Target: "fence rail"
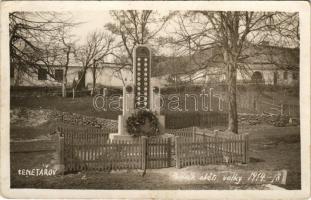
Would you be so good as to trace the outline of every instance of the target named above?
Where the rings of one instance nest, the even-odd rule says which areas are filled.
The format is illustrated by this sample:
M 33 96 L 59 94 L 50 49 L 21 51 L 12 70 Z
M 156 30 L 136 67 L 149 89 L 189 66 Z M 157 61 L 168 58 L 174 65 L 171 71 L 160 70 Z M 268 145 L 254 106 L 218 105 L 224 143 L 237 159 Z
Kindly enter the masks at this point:
M 213 136 L 202 134 L 197 135 L 191 140 L 177 136 L 175 139 L 176 166 L 178 168 L 193 165 L 205 165 L 209 164 L 230 163 L 248 163 L 248 136 L 247 134 L 232 136 L 223 136 L 217 135 Z
M 187 137 L 189 138 L 194 137 L 195 131 L 196 131 L 195 127 L 187 127 L 189 128 L 173 129 L 166 129 L 165 131 L 166 133 L 174 135 L 174 136 Z
M 146 157 L 147 161 L 147 165 L 146 167 L 151 169 L 156 168 L 164 168 L 171 167 L 172 151 L 172 145 L 171 138 L 151 138 L 147 140 L 147 155 Z
M 123 141 L 112 141 L 108 140 L 107 134 L 79 134 L 68 132 L 64 136 L 64 159 L 65 171 L 92 170 L 135 169 L 141 168 L 141 142 L 137 140 L 129 142 Z
M 66 127 L 58 127 L 59 132 L 58 143 L 58 152 L 60 163 L 64 165 L 65 172 L 71 172 L 83 170 L 102 170 L 107 171 L 125 169 L 144 169 L 162 168 L 174 166 L 179 168 L 191 165 L 202 165 L 224 163 L 248 163 L 248 135 L 235 135 L 229 136 L 216 134 L 212 135 L 202 131 L 198 131 L 195 127 L 165 131 L 175 136 L 166 138 L 162 137 L 142 137 L 134 139 L 130 141 L 112 141 L 108 139 L 108 132 L 100 129 L 96 130 L 84 129 L 78 129 Z
M 70 172 L 84 170 L 102 170 L 107 171 L 125 169 L 135 169 L 158 168 L 170 167 L 172 162 L 172 145 L 171 138 L 148 138 L 143 137 L 128 141 L 112 141 L 108 139 L 109 135 L 107 132 L 100 129 L 74 129 L 67 127 L 57 127 L 60 132 L 59 143 L 59 148 L 64 150 L 59 152 L 61 158 L 66 172 Z

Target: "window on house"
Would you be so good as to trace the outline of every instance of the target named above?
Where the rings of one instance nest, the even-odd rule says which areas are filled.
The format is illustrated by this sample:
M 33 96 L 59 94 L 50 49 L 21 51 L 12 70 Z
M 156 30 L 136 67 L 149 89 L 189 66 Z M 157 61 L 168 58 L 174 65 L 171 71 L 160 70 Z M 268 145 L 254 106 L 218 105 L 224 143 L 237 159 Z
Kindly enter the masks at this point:
M 292 75 L 293 80 L 297 80 L 298 78 L 298 73 L 296 72 L 295 71 Z
M 38 69 L 38 80 L 47 80 L 47 70 L 45 69 L 40 69 L 42 68 Z
M 61 69 L 56 69 L 55 72 L 55 80 L 59 82 L 62 82 L 63 80 L 63 70 Z
M 284 71 L 283 75 L 283 79 L 286 80 L 288 79 L 288 72 L 286 71 Z

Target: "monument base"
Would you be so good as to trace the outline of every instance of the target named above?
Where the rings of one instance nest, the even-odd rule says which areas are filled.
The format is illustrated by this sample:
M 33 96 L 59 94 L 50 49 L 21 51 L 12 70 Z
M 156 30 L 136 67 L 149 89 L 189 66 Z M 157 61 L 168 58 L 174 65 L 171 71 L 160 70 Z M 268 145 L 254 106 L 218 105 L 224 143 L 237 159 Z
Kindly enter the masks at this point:
M 126 121 L 129 116 L 127 115 L 119 115 L 118 118 L 118 134 L 121 135 L 129 135 L 129 133 L 127 131 L 126 125 Z
M 163 115 L 156 115 L 157 119 L 158 117 L 159 125 L 160 133 L 164 133 L 165 129 L 165 116 Z
M 122 141 L 133 141 L 134 139 L 134 137 L 130 135 L 127 131 L 126 125 L 126 121 L 129 116 L 127 115 L 119 115 L 118 118 L 118 133 L 110 133 L 109 136 L 109 140 L 112 140 L 117 141 L 115 140 Z M 159 125 L 160 133 L 164 133 L 165 127 L 165 116 L 163 115 L 156 115 L 159 121 Z
M 175 137 L 175 135 L 167 133 L 163 133 L 162 135 L 161 133 L 161 138 L 170 138 L 174 139 Z
M 134 139 L 134 137 L 130 135 L 122 135 L 118 133 L 110 133 L 109 136 L 109 140 L 114 141 L 133 141 Z

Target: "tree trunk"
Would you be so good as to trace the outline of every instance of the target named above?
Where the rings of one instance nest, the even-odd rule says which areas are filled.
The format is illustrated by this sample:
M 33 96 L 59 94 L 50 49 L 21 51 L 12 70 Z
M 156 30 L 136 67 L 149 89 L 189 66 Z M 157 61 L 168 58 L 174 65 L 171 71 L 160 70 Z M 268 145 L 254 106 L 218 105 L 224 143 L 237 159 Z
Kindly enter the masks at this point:
M 238 120 L 237 111 L 236 92 L 236 72 L 237 74 L 236 67 L 233 65 L 235 64 L 229 64 L 228 83 L 228 93 L 229 107 L 228 126 L 228 130 L 234 132 L 234 133 L 238 133 Z
M 67 96 L 66 91 L 66 85 L 65 81 L 63 81 L 62 86 L 62 97 L 65 98 Z
M 227 67 L 227 75 L 228 93 L 227 91 L 228 97 L 228 131 L 238 134 L 238 117 L 237 112 L 236 89 L 237 69 L 237 65 L 234 61 L 231 54 L 227 53 L 224 55 Z
M 96 84 L 96 68 L 95 64 L 96 66 L 95 61 L 93 66 L 92 73 L 92 79 L 93 77 L 92 83 L 92 87 L 91 96 L 93 96 L 95 92 Z
M 67 97 L 66 87 L 67 85 L 67 78 L 66 74 L 68 73 L 66 73 L 67 69 L 63 74 L 62 90 L 62 96 L 63 98 Z
M 86 72 L 87 68 L 84 68 L 83 70 L 78 73 L 78 80 L 74 89 L 77 91 L 83 89 L 81 88 L 85 88 L 85 80 Z
M 62 96 L 64 99 L 67 95 L 66 91 L 67 81 L 67 77 L 68 67 L 69 63 L 70 55 L 71 46 L 69 46 L 67 51 L 66 54 L 66 62 L 65 67 L 63 73 L 63 77 L 62 92 Z M 63 39 L 64 45 L 65 43 Z

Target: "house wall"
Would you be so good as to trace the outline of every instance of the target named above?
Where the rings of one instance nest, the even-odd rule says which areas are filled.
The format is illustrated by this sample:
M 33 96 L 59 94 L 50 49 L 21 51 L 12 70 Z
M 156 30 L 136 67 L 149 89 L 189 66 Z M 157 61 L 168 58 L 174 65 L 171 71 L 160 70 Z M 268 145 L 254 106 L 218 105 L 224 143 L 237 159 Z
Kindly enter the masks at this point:
M 116 72 L 116 70 L 112 68 L 103 68 L 105 69 L 98 70 L 96 84 L 98 85 L 111 86 L 118 87 L 122 87 L 132 83 L 133 81 L 133 75 L 131 71 L 127 69 L 125 69 L 121 70 L 121 75 L 120 77 L 120 72 Z M 167 76 L 163 76 L 165 77 L 152 77 L 151 80 L 151 84 L 163 86 L 167 84 L 167 79 L 166 81 Z M 87 72 L 86 77 L 86 86 L 91 89 L 93 83 L 92 72 L 90 68 Z
M 284 79 L 285 70 L 279 69 L 275 65 L 271 64 L 252 64 L 245 67 L 248 70 L 237 70 L 237 81 L 251 81 L 252 77 L 255 72 L 259 72 L 262 76 L 266 85 L 274 85 L 274 73 L 278 74 L 277 75 L 277 85 L 289 86 L 293 86 L 299 83 L 299 71 L 295 71 L 287 70 L 287 79 Z M 206 69 L 201 70 L 191 74 L 191 78 L 194 83 L 202 84 L 203 83 L 216 83 L 221 82 L 226 80 L 226 76 L 223 68 L 218 67 L 209 67 Z M 189 81 L 190 79 L 189 74 L 179 77 L 184 81 Z M 298 74 L 297 80 L 293 78 L 294 74 Z
M 15 78 L 11 77 L 10 82 L 11 86 L 15 85 L 22 86 L 33 86 L 52 87 L 61 86 L 62 83 L 57 81 L 48 75 L 47 76 L 47 80 L 39 80 L 37 71 L 29 75 L 27 74 L 18 74 L 17 70 L 15 70 L 14 77 Z M 67 72 L 67 83 L 68 85 L 72 85 L 73 80 L 78 78 L 78 73 L 80 70 L 80 68 L 69 68 Z M 54 68 L 57 69 L 62 69 L 60 68 Z M 18 84 L 15 83 L 18 82 Z
M 292 85 L 299 84 L 299 72 L 293 71 L 287 71 L 288 75 L 287 79 L 285 80 L 283 77 L 283 75 L 285 71 L 283 69 L 282 71 L 278 71 L 279 83 L 281 85 Z M 298 74 L 298 78 L 295 81 L 294 77 L 293 79 L 294 73 Z
M 248 73 L 247 75 L 242 76 L 241 72 L 238 72 L 237 75 L 237 80 L 241 80 L 239 81 L 246 80 L 252 80 L 252 75 L 256 72 L 260 72 L 264 80 L 264 83 L 267 85 L 274 85 L 274 73 L 278 74 L 277 75 L 277 85 L 283 85 L 292 86 L 299 83 L 299 77 L 296 79 L 294 79 L 294 74 L 298 74 L 299 76 L 299 72 L 297 71 L 293 71 L 276 69 L 270 68 L 271 69 L 263 68 L 255 68 L 249 72 Z M 284 78 L 284 73 L 286 73 L 287 71 L 287 79 Z
M 165 75 L 163 76 L 155 77 L 151 77 L 151 84 L 161 86 L 159 87 L 163 87 L 167 85 L 168 85 L 168 81 L 167 80 L 169 75 Z
M 97 71 L 97 84 L 111 86 L 123 86 L 123 82 L 126 84 L 130 83 L 132 80 L 132 75 L 131 71 L 124 69 L 126 70 L 121 70 L 122 75 L 123 79 L 123 81 L 121 80 L 121 76 L 117 73 L 116 74 L 115 69 L 109 68 L 104 68 Z M 31 86 L 52 87 L 61 86 L 61 82 L 58 82 L 48 75 L 47 76 L 47 80 L 39 80 L 38 77 L 38 73 L 34 73 L 30 75 L 25 74 L 21 75 L 20 74 L 19 82 L 18 86 Z M 67 72 L 67 87 L 71 87 L 74 80 L 78 81 L 78 74 L 81 69 L 80 67 L 70 67 Z M 87 87 L 91 87 L 93 82 L 92 73 L 91 69 L 88 69 L 86 73 L 85 80 L 85 84 Z M 14 78 L 11 78 L 11 86 L 15 85 L 15 82 Z M 14 72 L 14 76 L 18 76 Z
M 75 67 L 77 68 L 69 68 L 67 72 L 67 87 L 71 87 L 74 80 L 76 80 L 77 82 L 78 78 L 78 74 L 81 69 L 82 68 Z
M 126 69 L 117 72 L 115 68 L 105 68 L 101 69 L 98 69 L 97 72 L 97 77 L 96 84 L 101 85 L 110 86 L 123 87 L 123 85 L 126 85 L 132 82 L 132 73 L 130 70 Z M 93 78 L 91 69 L 89 69 L 86 74 L 86 80 L 85 78 L 86 83 L 86 87 L 91 88 L 93 83 Z M 121 72 L 121 76 L 120 74 Z
M 285 70 L 276 69 L 274 66 L 253 66 L 250 70 L 246 71 L 242 71 L 238 70 L 237 73 L 237 81 L 251 81 L 252 77 L 255 72 L 257 73 L 259 72 L 262 76 L 266 85 L 274 85 L 274 73 L 278 74 L 277 75 L 277 85 L 283 85 L 292 86 L 299 83 L 299 77 L 296 79 L 293 78 L 294 74 L 298 74 L 299 76 L 299 71 L 287 71 L 287 79 L 284 79 L 284 76 Z M 205 77 L 206 70 L 202 70 L 192 75 L 193 82 L 196 83 L 205 83 L 209 82 L 211 83 L 224 81 L 226 80 L 225 73 L 220 74 L 222 73 L 217 74 L 217 71 L 209 69 L 209 71 Z M 181 79 L 185 81 L 189 79 L 189 75 L 185 75 L 187 76 L 182 76 Z

